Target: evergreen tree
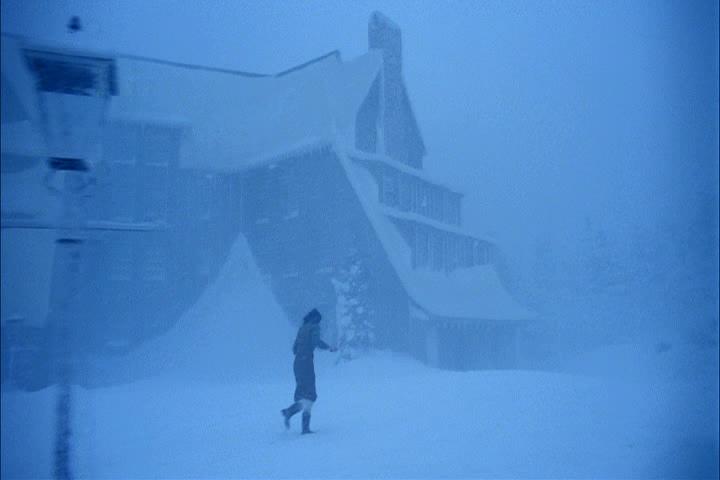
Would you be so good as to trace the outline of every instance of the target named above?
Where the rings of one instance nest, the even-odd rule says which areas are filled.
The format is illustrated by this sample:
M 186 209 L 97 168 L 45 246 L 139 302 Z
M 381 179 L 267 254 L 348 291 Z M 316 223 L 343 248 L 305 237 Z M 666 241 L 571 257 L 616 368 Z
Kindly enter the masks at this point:
M 345 361 L 354 359 L 370 350 L 374 343 L 374 329 L 370 320 L 372 313 L 370 301 L 368 294 L 368 272 L 357 253 L 352 253 L 336 273 L 332 281 L 337 298 L 336 309 L 337 345 L 339 353 L 339 360 Z

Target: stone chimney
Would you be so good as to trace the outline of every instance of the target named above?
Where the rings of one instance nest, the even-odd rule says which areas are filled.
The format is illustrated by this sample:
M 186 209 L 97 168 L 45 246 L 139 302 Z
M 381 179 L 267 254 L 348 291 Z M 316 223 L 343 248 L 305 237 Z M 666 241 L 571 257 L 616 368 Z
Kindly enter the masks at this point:
M 400 76 L 402 71 L 402 44 L 400 28 L 391 20 L 381 13 L 376 11 L 371 14 L 368 27 L 368 39 L 369 49 L 377 49 L 383 52 L 385 74 L 388 79 L 400 80 Z
M 402 47 L 401 30 L 394 22 L 381 13 L 376 11 L 370 15 L 368 27 L 368 41 L 369 49 L 381 51 L 383 60 L 381 96 L 381 117 L 378 149 L 383 153 L 398 161 L 417 168 L 422 168 L 422 157 L 424 153 L 424 146 L 415 123 L 405 90 L 402 73 Z

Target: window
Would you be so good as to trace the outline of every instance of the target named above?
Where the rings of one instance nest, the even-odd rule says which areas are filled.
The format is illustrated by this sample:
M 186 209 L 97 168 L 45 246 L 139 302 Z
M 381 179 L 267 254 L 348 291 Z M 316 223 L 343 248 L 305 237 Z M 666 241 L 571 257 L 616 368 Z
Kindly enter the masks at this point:
M 409 193 L 409 210 L 412 212 L 417 212 L 418 208 L 417 207 L 417 185 L 418 183 L 414 177 L 408 177 Z
M 459 200 L 456 194 L 449 192 L 445 191 L 443 194 L 443 218 L 445 222 L 452 224 L 459 225 Z
M 445 256 L 446 260 L 445 265 L 446 269 L 450 270 L 454 270 L 458 266 L 459 262 L 459 238 L 455 235 L 449 234 L 445 236 Z
M 443 240 L 441 234 L 431 229 L 428 234 L 428 250 L 429 254 L 428 263 L 431 268 L 438 271 L 443 269 Z
M 466 267 L 471 267 L 474 263 L 474 241 L 470 238 L 464 238 L 462 242 L 463 250 L 462 264 Z
M 431 188 L 430 193 L 430 213 L 431 217 L 438 220 L 442 220 L 442 191 L 436 188 Z
M 390 206 L 397 206 L 398 202 L 398 196 L 397 177 L 394 173 L 390 172 L 385 172 L 383 175 L 383 199 L 384 203 Z
M 475 259 L 474 263 L 478 265 L 485 265 L 489 262 L 487 245 L 483 242 L 475 241 Z
M 400 209 L 404 211 L 410 210 L 410 203 L 411 205 L 410 197 L 411 193 L 410 186 L 410 179 L 405 175 L 399 175 L 399 199 Z
M 414 250 L 415 266 L 420 267 L 427 266 L 428 262 L 428 235 L 424 228 L 417 226 L 415 228 L 415 241 Z
M 423 182 L 418 182 L 417 189 L 417 198 L 418 212 L 423 215 L 427 215 L 429 210 L 428 208 L 429 204 L 428 195 L 428 189 L 427 185 Z

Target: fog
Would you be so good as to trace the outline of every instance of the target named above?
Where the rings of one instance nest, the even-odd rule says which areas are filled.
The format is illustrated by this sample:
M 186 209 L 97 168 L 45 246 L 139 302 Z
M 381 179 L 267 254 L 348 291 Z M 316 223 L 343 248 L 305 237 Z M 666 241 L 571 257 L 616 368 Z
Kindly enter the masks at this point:
M 710 1 L 402 2 L 47 2 L 4 0 L 0 6 L 3 49 L 2 86 L 2 477 L 221 478 L 469 477 L 716 478 L 718 474 L 718 179 L 719 173 L 718 4 Z M 302 405 L 297 349 L 311 308 L 322 314 L 315 360 L 319 398 L 313 412 L 314 439 L 297 445 L 300 412 L 287 433 L 277 412 L 293 399 Z M 89 169 L 78 174 L 52 162 L 87 158 Z

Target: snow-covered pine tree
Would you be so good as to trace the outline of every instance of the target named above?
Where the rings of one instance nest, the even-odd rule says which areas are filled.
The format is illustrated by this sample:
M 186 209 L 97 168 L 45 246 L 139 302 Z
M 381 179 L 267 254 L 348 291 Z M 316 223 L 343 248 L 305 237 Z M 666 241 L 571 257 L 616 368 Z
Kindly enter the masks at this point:
M 338 361 L 346 361 L 354 359 L 370 350 L 374 343 L 374 335 L 373 326 L 370 320 L 372 312 L 368 295 L 368 273 L 362 261 L 354 252 L 347 259 L 341 267 L 335 272 L 335 276 L 331 280 L 335 289 L 337 301 L 336 309 L 337 345 L 339 354 Z

